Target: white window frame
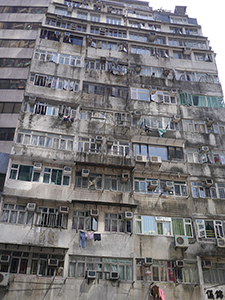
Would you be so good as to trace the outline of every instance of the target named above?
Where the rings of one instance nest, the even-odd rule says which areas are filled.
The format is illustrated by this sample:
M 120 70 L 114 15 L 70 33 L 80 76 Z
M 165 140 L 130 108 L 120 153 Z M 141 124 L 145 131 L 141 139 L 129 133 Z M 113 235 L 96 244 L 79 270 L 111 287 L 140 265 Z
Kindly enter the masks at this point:
M 150 94 L 148 89 L 132 88 L 131 89 L 131 99 L 135 100 L 144 101 L 150 101 Z M 141 97 L 141 95 L 145 95 L 146 98 L 146 95 L 148 99 L 140 99 Z

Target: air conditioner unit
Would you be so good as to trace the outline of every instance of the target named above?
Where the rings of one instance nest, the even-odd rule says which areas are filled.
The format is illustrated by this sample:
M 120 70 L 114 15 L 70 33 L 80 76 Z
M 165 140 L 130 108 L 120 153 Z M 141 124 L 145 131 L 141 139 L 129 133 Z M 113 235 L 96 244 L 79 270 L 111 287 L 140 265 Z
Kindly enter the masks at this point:
M 121 177 L 122 182 L 128 182 L 130 178 L 130 174 L 128 173 L 122 173 L 122 179 Z
M 175 247 L 184 248 L 188 248 L 189 245 L 188 238 L 187 236 L 182 236 L 176 235 L 175 238 Z
M 114 271 L 111 271 L 110 274 L 110 279 L 113 280 L 118 280 L 119 278 L 119 273 Z
M 176 260 L 176 267 L 178 268 L 182 268 L 184 265 L 184 261 L 182 260 Z
M 201 150 L 201 152 L 205 153 L 209 151 L 209 147 L 207 146 L 202 146 L 200 150 Z
M 174 123 L 178 123 L 180 120 L 180 116 L 178 115 L 174 115 L 173 117 L 173 121 Z
M 212 186 L 214 182 L 213 183 L 213 179 L 207 179 L 203 181 L 203 183 L 204 187 L 208 188 Z
M 148 42 L 153 42 L 155 40 L 156 36 L 157 35 L 153 32 L 150 32 L 150 33 L 147 37 Z
M 133 117 L 137 119 L 139 119 L 140 118 L 142 114 L 141 111 L 134 111 L 133 113 Z
M 77 26 L 77 24 L 73 23 L 71 23 L 70 29 L 72 30 L 76 30 Z
M 73 11 L 73 7 L 68 7 L 67 10 L 68 12 L 72 12 Z
M 108 12 L 111 13 L 113 9 L 114 8 L 110 6 L 109 8 L 108 6 Z
M 65 166 L 64 167 L 64 172 L 63 170 L 64 175 L 70 175 L 71 173 L 71 167 Z
M 34 170 L 41 170 L 42 166 L 42 163 L 36 162 L 34 162 Z
M 141 65 L 136 65 L 135 68 L 135 72 L 140 73 L 141 71 Z
M 164 68 L 163 70 L 163 74 L 166 78 L 169 74 L 170 72 L 170 69 Z
M 64 206 L 60 206 L 60 213 L 64 213 L 68 214 L 69 212 L 69 207 Z
M 108 145 L 113 145 L 114 139 L 113 137 L 107 137 L 107 140 L 106 141 Z
M 148 188 L 147 186 L 148 190 L 155 190 L 157 188 L 158 184 L 158 180 L 150 180 L 148 184 Z
M 48 266 L 52 266 L 57 267 L 58 265 L 58 259 L 54 259 L 50 258 L 52 259 L 48 259 Z
M 135 161 L 138 162 L 147 162 L 147 157 L 142 155 L 136 155 L 135 157 Z
M 88 177 L 90 172 L 89 169 L 82 169 L 82 177 Z
M 208 260 L 203 260 L 202 263 L 202 268 L 207 269 L 207 268 L 211 268 L 212 266 L 212 261 Z
M 210 118 L 208 118 L 207 117 L 206 122 L 207 127 L 213 126 L 212 125 L 214 122 L 214 120 Z
M 151 88 L 151 94 L 153 94 L 157 92 L 157 87 L 153 86 Z
M 133 212 L 126 211 L 124 215 L 124 219 L 126 220 L 130 220 L 133 219 Z
M 86 270 L 86 277 L 89 279 L 95 279 L 96 277 L 96 271 L 94 270 Z
M 0 272 L 0 286 L 7 286 L 9 281 L 9 274 L 7 273 Z
M 99 214 L 99 210 L 97 209 L 91 209 L 90 211 L 90 215 L 93 217 L 97 217 Z
M 36 100 L 36 97 L 34 96 L 29 96 L 29 100 L 30 104 L 34 104 Z
M 103 139 L 103 137 L 101 136 L 96 136 L 96 140 L 95 138 L 96 143 L 102 143 Z
M 153 261 L 154 260 L 150 257 L 145 257 L 144 260 L 144 265 L 146 266 L 149 265 L 147 266 L 152 265 Z
M 70 36 L 70 32 L 65 32 L 65 34 L 64 32 L 65 36 Z
M 176 89 L 172 89 L 170 95 L 174 97 L 175 96 L 177 95 L 177 90 Z
M 183 49 L 183 54 L 188 55 L 190 55 L 192 51 L 192 49 L 188 47 L 187 47 Z
M 10 255 L 5 254 L 1 254 L 3 255 L 0 255 L 0 262 L 7 263 L 9 263 L 10 259 Z
M 106 31 L 106 29 L 104 28 L 100 28 L 99 33 L 101 35 L 105 35 Z
M 169 181 L 166 181 L 165 188 L 166 191 L 171 191 L 173 187 L 173 182 Z
M 161 165 L 162 164 L 162 160 L 160 156 L 150 156 L 150 163 L 152 164 Z
M 36 204 L 34 203 L 28 203 L 26 209 L 26 210 L 30 212 L 34 212 L 36 208 Z
M 217 241 L 217 247 L 220 248 L 225 248 L 225 238 L 218 238 Z

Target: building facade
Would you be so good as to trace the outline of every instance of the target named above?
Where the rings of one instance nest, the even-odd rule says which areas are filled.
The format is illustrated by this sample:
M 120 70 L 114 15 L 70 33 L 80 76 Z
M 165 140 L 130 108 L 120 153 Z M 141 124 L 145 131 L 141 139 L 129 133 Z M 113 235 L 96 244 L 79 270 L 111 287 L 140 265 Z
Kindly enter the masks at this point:
M 115 1 L 64 1 L 58 0 L 50 3 L 36 38 L 29 70 L 23 77 L 28 79 L 20 98 L 23 102 L 16 129 L 2 196 L 0 218 L 0 297 L 5 300 L 12 299 L 61 299 L 152 299 L 151 288 L 154 284 L 164 291 L 166 299 L 222 299 L 225 292 L 225 255 L 224 218 L 225 180 L 224 175 L 225 153 L 224 140 L 225 128 L 223 94 L 218 78 L 215 55 L 196 20 L 187 16 L 186 7 L 176 6 L 173 13 L 162 10 L 154 10 L 145 2 L 124 0 L 123 3 Z

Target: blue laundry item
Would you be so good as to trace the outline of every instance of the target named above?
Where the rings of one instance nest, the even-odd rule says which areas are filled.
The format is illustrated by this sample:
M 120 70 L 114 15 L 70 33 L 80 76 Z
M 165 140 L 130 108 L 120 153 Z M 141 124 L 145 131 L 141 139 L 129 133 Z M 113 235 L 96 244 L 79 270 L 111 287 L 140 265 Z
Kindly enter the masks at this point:
M 79 231 L 79 247 L 81 247 L 81 241 L 82 243 L 82 248 L 85 248 L 85 232 Z
M 158 129 L 159 136 L 162 137 L 165 132 L 166 134 L 166 129 Z

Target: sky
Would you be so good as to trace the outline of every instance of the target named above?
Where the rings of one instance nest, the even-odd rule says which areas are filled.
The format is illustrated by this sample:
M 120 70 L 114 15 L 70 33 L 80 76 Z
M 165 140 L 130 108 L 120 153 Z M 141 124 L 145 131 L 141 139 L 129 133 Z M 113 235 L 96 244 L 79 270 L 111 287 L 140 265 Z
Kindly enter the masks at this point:
M 198 23 L 202 28 L 203 36 L 208 37 L 209 42 L 212 49 L 216 54 L 216 60 L 220 82 L 223 88 L 223 94 L 225 94 L 225 37 L 224 39 L 225 33 L 224 34 L 225 27 L 224 0 L 216 0 L 212 1 L 208 0 L 144 0 L 149 2 L 149 6 L 155 10 L 161 8 L 174 12 L 175 6 L 186 6 L 187 8 L 186 12 L 190 18 L 197 18 Z

